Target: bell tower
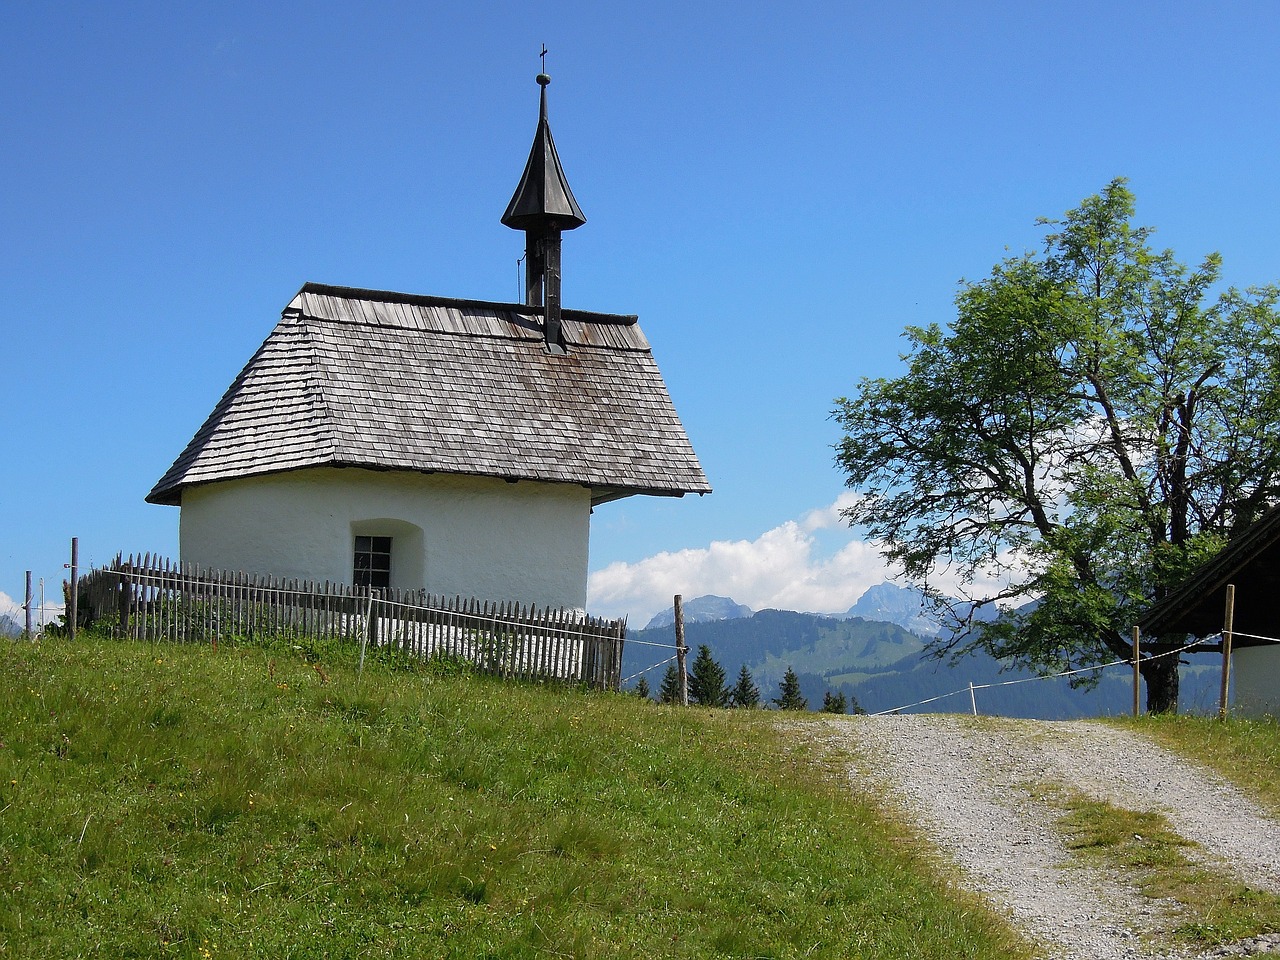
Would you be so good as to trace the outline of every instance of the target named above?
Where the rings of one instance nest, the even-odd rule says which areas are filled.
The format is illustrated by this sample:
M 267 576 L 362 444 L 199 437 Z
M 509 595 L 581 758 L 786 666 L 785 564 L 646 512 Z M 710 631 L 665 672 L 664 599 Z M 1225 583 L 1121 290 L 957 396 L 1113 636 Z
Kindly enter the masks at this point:
M 540 105 L 538 126 L 523 174 L 501 220 L 503 224 L 526 233 L 526 306 L 543 307 L 545 340 L 549 351 L 564 352 L 565 344 L 561 326 L 561 234 L 585 224 L 586 220 L 572 193 L 556 150 L 548 119 L 547 88 L 552 79 L 544 71 L 535 78 L 540 88 Z

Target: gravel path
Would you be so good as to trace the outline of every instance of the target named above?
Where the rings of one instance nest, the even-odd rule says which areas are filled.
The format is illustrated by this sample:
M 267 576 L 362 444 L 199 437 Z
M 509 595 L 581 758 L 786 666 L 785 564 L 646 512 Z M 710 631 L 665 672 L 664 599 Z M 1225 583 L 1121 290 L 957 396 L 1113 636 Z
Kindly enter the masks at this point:
M 1176 833 L 1225 858 L 1217 865 L 1254 887 L 1280 892 L 1280 826 L 1221 779 L 1129 732 L 1094 723 L 994 720 L 932 715 L 839 718 L 805 728 L 855 757 L 849 776 L 862 785 L 870 777 L 961 871 L 966 882 L 1004 913 L 1054 960 L 1148 960 L 1191 956 L 1151 946 L 1179 922 L 1173 905 L 1143 897 L 1117 877 L 1072 861 L 1054 824 L 1062 812 L 1028 788 L 1028 784 L 1058 784 L 1131 810 L 1151 810 L 1165 815 Z M 1234 947 L 1232 955 L 1280 956 L 1280 937 L 1269 936 Z

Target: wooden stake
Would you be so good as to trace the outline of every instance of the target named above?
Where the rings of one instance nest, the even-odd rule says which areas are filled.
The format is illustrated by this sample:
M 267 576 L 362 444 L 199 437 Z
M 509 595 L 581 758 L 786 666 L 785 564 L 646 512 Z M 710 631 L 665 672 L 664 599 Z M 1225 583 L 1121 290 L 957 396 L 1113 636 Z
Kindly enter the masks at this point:
M 1227 584 L 1226 593 L 1222 647 L 1223 660 L 1222 666 L 1219 716 L 1219 720 L 1226 720 L 1228 713 L 1228 700 L 1230 676 L 1233 622 L 1234 618 L 1235 584 Z
M 1140 627 L 1136 625 L 1132 628 L 1133 672 L 1133 714 L 1135 718 L 1140 716 L 1140 692 L 1141 682 L 1139 665 L 1140 661 Z
M 686 666 L 687 650 L 685 645 L 682 595 L 675 595 L 674 602 L 675 629 L 679 678 L 680 703 L 684 706 L 689 706 Z
M 67 617 L 68 630 L 70 639 L 75 640 L 77 629 L 78 597 L 78 538 L 73 537 L 71 543 L 70 584 L 69 611 Z
M 33 623 L 33 590 L 32 571 L 26 571 L 24 608 L 25 612 L 25 628 L 23 638 L 25 640 L 29 640 L 34 636 Z

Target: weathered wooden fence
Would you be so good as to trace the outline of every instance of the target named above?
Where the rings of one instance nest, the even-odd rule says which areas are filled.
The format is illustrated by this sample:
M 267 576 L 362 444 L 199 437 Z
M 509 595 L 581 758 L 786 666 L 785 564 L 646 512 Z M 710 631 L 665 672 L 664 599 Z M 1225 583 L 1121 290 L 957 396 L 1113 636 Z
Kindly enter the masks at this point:
M 448 599 L 411 591 L 385 590 L 203 570 L 149 555 L 117 559 L 112 565 L 91 571 L 79 581 L 79 621 L 109 624 L 117 635 L 142 640 L 185 642 L 210 642 L 288 636 L 367 641 L 423 657 L 451 657 L 467 661 L 478 671 L 517 678 L 565 680 L 616 691 L 620 686 L 625 622 L 589 617 L 579 612 L 461 598 Z

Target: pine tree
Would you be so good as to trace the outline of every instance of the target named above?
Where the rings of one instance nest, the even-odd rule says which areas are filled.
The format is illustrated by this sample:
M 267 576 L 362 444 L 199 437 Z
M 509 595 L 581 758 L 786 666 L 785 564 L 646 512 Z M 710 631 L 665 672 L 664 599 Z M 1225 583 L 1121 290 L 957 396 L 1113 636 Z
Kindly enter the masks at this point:
M 638 681 L 634 689 L 637 696 L 642 699 L 648 700 L 651 695 L 650 687 L 646 677 L 641 676 Z
M 712 656 L 708 645 L 701 644 L 692 668 L 689 683 L 689 693 L 691 702 L 705 706 L 720 707 L 728 706 L 730 693 L 725 684 L 725 674 L 723 668 Z
M 730 695 L 732 707 L 752 709 L 760 705 L 760 691 L 747 667 L 743 663 L 736 683 Z
M 844 694 L 840 692 L 834 694 L 828 690 L 824 695 L 821 711 L 826 713 L 845 714 L 848 705 L 847 700 Z
M 658 699 L 660 703 L 669 704 L 680 704 L 680 681 L 678 668 L 674 662 L 669 664 L 662 681 L 659 691 Z
M 781 710 L 804 710 L 808 708 L 808 700 L 801 696 L 798 678 L 790 665 L 779 685 L 781 695 L 771 701 Z

